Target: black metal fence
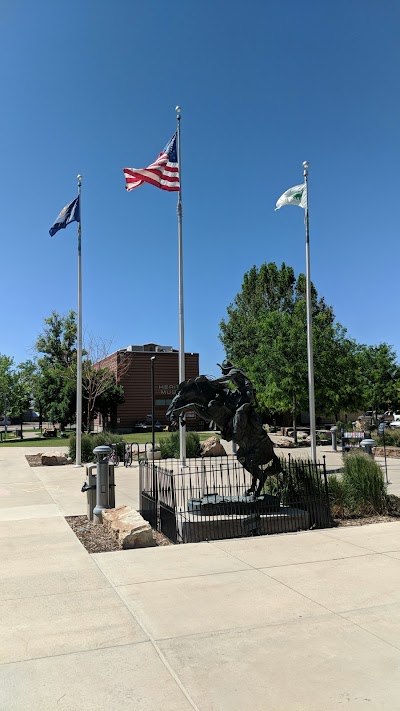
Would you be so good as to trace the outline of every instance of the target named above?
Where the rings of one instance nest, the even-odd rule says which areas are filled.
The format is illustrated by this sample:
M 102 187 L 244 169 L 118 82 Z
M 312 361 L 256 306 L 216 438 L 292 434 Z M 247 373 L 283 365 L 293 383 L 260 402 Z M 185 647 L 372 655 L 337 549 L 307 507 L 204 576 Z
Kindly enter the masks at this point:
M 233 456 L 228 457 L 187 460 L 187 466 L 183 467 L 176 461 L 165 461 L 154 463 L 145 460 L 140 463 L 140 504 L 142 516 L 151 523 L 152 527 L 163 533 L 174 543 L 181 543 L 277 533 L 328 527 L 333 525 L 330 509 L 325 461 L 317 464 L 305 460 L 281 459 L 281 472 L 267 478 L 261 496 L 256 499 L 248 491 L 251 485 L 251 476 Z

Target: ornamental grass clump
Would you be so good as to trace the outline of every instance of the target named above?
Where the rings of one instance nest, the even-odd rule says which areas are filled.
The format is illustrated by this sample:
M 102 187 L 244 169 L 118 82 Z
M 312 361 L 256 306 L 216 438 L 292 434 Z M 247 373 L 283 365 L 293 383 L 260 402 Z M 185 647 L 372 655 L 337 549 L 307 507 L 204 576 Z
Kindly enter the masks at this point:
M 387 510 L 387 492 L 382 469 L 371 456 L 362 451 L 356 450 L 345 455 L 342 477 L 334 475 L 329 476 L 328 484 L 333 516 L 342 518 L 359 517 L 384 514 Z

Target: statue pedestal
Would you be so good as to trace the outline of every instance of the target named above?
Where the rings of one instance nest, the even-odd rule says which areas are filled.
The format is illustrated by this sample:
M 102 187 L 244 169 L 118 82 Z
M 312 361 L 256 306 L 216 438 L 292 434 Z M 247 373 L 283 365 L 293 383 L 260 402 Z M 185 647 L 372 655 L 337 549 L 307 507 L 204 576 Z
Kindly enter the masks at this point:
M 214 516 L 230 515 L 234 514 L 239 515 L 251 515 L 264 513 L 265 514 L 279 512 L 281 507 L 280 498 L 264 494 L 259 497 L 255 498 L 251 495 L 227 496 L 223 496 L 212 493 L 197 499 L 192 498 L 188 502 L 188 511 L 197 515 Z

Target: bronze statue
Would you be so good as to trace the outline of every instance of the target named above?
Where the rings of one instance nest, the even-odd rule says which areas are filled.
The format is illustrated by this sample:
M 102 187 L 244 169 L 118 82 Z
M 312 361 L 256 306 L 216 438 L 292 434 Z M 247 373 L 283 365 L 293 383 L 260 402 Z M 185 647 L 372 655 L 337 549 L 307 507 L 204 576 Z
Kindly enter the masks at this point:
M 187 410 L 193 410 L 208 423 L 214 422 L 220 430 L 222 438 L 238 444 L 237 459 L 252 476 L 252 484 L 247 493 L 258 497 L 261 493 L 267 476 L 280 471 L 279 459 L 274 452 L 272 441 L 263 428 L 261 419 L 255 408 L 255 400 L 254 389 L 251 382 L 244 372 L 234 366 L 228 361 L 224 361 L 221 367 L 223 375 L 215 380 L 202 375 L 194 379 L 181 383 L 166 413 L 173 420 Z

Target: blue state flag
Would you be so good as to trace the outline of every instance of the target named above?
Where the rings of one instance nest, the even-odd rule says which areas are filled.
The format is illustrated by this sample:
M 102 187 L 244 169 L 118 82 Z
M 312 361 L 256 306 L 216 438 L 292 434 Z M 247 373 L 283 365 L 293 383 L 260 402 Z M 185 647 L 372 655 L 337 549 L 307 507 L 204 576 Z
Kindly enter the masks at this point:
M 64 229 L 68 224 L 75 221 L 80 223 L 80 213 L 79 196 L 70 203 L 65 206 L 61 211 L 54 222 L 49 231 L 50 236 L 54 236 L 60 229 Z

